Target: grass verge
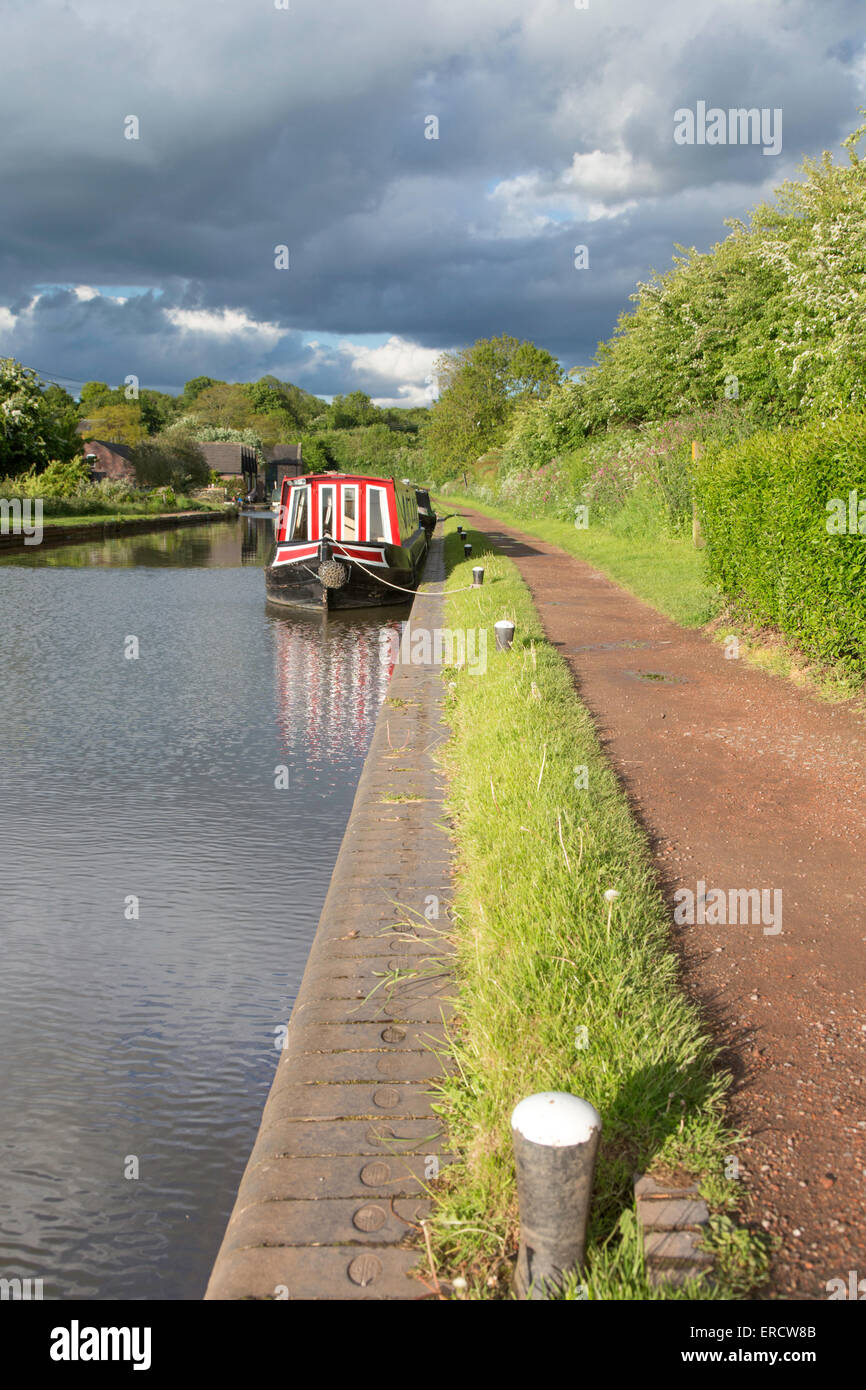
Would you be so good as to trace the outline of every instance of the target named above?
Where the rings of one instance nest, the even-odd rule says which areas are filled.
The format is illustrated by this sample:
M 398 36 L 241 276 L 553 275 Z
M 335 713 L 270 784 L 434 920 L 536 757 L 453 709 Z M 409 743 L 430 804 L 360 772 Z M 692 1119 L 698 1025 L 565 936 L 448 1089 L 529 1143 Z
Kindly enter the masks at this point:
M 511 561 L 488 551 L 482 536 L 472 532 L 473 558 L 465 561 L 451 521 L 445 526 L 450 589 L 471 582 L 471 566 L 484 555 L 485 585 L 446 600 L 446 626 L 487 632 L 487 671 L 473 675 L 468 667 L 447 669 L 446 715 L 453 733 L 445 752 L 458 859 L 455 911 L 460 1005 L 454 1043 L 457 1074 L 441 1084 L 440 1107 L 461 1160 L 437 1183 L 432 1235 L 437 1266 L 450 1277 L 463 1275 L 471 1298 L 507 1296 L 516 1239 L 516 1212 L 509 1118 L 515 1102 L 534 1091 L 564 1089 L 596 1105 L 605 1121 L 593 1198 L 584 1288 L 574 1283 L 563 1296 L 595 1299 L 730 1298 L 763 1278 L 766 1252 L 724 1214 L 736 1184 L 723 1181 L 724 1161 L 735 1141 L 723 1122 L 725 1081 L 697 1011 L 681 991 L 666 910 L 653 873 L 648 845 L 599 746 L 591 719 L 575 694 L 567 666 L 546 640 L 528 591 Z M 661 1290 L 648 1284 L 634 1209 L 633 1174 L 648 1171 L 699 1176 L 718 1215 L 711 1238 L 720 1250 L 716 1280 Z M 514 651 L 495 653 L 492 624 L 505 615 L 517 624 Z M 611 906 L 603 896 L 609 888 L 620 894 Z
M 159 520 L 187 512 L 222 512 L 225 508 L 225 504 L 214 504 L 192 499 L 182 499 L 175 508 L 154 510 L 141 503 L 122 510 L 51 516 L 44 516 L 42 524 L 46 528 L 88 524 L 95 527 L 107 523 L 141 520 Z
M 440 500 L 440 510 L 450 512 L 458 508 L 472 509 L 485 516 L 499 519 L 552 543 L 594 566 L 628 591 L 685 627 L 701 627 L 718 615 L 724 607 L 724 597 L 704 576 L 702 555 L 688 539 L 654 537 L 634 538 L 597 525 L 580 531 L 569 522 L 548 518 L 525 518 L 499 507 L 493 508 L 466 497 L 450 495 Z
M 548 518 L 527 518 L 499 507 L 492 508 L 468 497 L 450 495 L 439 502 L 443 512 L 463 507 L 500 520 L 549 542 L 593 565 L 624 589 L 686 628 L 704 627 L 715 640 L 726 641 L 731 636 L 738 636 L 740 657 L 750 665 L 795 684 L 817 698 L 831 703 L 852 702 L 856 710 L 866 713 L 866 685 L 840 666 L 824 665 L 809 658 L 777 630 L 757 630 L 737 616 L 735 609 L 704 576 L 702 553 L 687 539 L 659 537 L 635 538 L 598 525 L 582 531 L 565 522 Z

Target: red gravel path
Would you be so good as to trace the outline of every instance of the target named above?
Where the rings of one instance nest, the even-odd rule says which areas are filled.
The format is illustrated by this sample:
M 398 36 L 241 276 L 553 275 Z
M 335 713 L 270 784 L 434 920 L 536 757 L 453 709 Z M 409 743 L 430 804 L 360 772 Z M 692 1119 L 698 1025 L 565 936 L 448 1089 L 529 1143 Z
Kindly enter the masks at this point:
M 752 669 L 698 631 L 684 630 L 557 547 L 472 512 L 468 524 L 515 560 L 532 593 L 548 636 L 569 662 L 581 697 L 593 714 L 602 743 L 651 842 L 656 866 L 673 911 L 676 889 L 781 889 L 782 930 L 774 935 L 771 923 L 673 926 L 688 988 L 705 1008 L 734 1077 L 729 1115 L 747 1141 L 737 1149 L 749 1218 L 781 1241 L 766 1297 L 826 1300 L 828 1279 L 866 1278 L 866 765 L 866 723 L 848 708 L 823 704 L 783 680 Z

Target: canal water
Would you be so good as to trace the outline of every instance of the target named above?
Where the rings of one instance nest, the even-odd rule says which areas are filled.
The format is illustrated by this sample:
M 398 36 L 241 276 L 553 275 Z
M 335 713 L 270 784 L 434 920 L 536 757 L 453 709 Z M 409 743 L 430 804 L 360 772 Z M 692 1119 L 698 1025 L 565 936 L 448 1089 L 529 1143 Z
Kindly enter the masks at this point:
M 259 516 L 65 547 L 28 549 L 0 561 L 0 726 L 2 730 L 0 1052 L 0 1276 L 42 1279 L 45 1299 L 198 1299 L 203 1293 L 278 1059 L 279 1030 L 290 1014 L 389 673 L 384 627 L 398 628 L 405 609 L 307 616 L 267 606 L 262 569 L 272 537 L 272 518 Z

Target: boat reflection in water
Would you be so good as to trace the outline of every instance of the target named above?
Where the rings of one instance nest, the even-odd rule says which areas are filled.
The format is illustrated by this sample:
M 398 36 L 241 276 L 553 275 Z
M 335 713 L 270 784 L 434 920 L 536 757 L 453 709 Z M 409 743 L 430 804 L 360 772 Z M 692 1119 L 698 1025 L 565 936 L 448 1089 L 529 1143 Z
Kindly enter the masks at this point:
M 266 563 L 269 552 L 273 545 L 275 517 L 272 512 L 241 512 L 239 519 L 241 529 L 241 563 L 259 565 Z
M 291 755 L 304 750 L 305 756 L 334 767 L 365 754 L 394 666 L 393 654 L 406 617 L 406 608 L 379 608 L 369 611 L 318 612 L 308 616 L 295 610 L 288 615 L 285 605 L 266 603 L 266 613 L 272 621 L 275 643 L 277 714 L 286 752 Z

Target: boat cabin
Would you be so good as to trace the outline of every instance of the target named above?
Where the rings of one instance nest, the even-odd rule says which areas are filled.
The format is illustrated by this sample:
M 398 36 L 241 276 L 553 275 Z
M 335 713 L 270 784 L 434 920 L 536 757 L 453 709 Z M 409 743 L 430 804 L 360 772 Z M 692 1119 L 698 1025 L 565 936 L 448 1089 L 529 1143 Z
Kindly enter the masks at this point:
M 419 527 L 418 509 L 414 489 L 394 480 L 354 475 L 317 474 L 301 478 L 283 480 L 277 534 L 277 543 L 319 542 L 324 539 L 359 544 L 381 543 L 401 545 L 409 541 Z
M 327 472 L 283 480 L 277 517 L 273 558 L 266 571 L 268 596 L 284 603 L 327 599 L 328 607 L 365 606 L 372 603 L 403 601 L 415 588 L 427 548 L 427 534 L 420 514 L 414 487 L 395 478 Z M 322 599 L 321 587 L 329 591 Z

